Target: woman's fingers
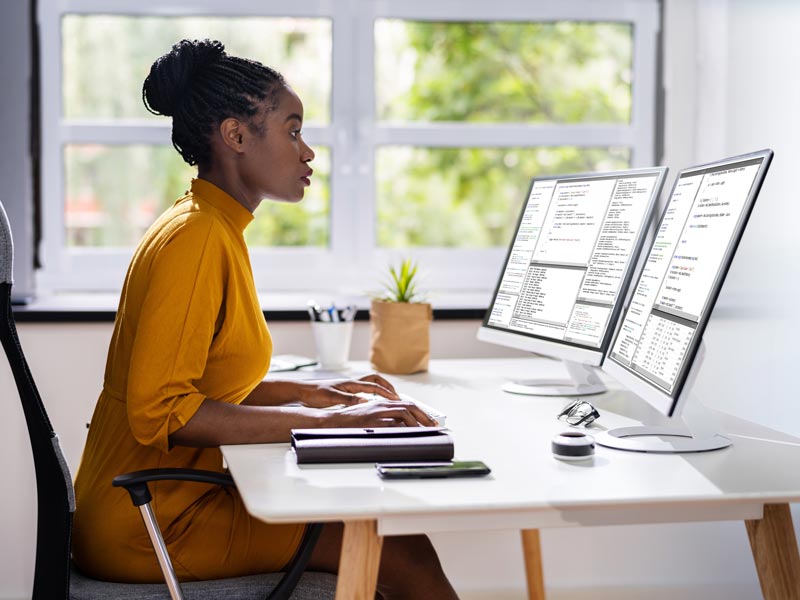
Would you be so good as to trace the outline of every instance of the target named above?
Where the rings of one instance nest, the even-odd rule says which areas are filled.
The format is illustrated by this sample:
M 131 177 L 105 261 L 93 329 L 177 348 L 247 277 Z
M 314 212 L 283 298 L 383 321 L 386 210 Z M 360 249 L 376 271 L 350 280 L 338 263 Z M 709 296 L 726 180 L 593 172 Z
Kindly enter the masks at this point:
M 357 380 L 351 380 L 338 382 L 327 388 L 327 393 L 331 393 L 330 404 L 346 404 L 349 413 L 360 418 L 359 426 L 401 425 L 414 426 L 434 426 L 438 424 L 415 404 L 411 402 L 401 400 L 393 385 L 379 374 L 369 374 Z
M 426 426 L 435 426 L 439 424 L 430 417 L 414 403 L 409 403 L 410 405 L 409 409 L 411 413 L 414 417 L 421 425 Z
M 395 424 L 399 426 L 404 426 L 415 427 L 422 424 L 416 417 L 408 407 L 395 407 L 393 406 L 385 411 L 382 416 L 384 418 L 388 418 L 394 420 Z
M 365 417 L 367 422 L 362 421 L 362 425 L 372 425 L 379 421 L 385 425 L 428 426 L 435 426 L 436 424 L 428 415 L 413 403 L 405 401 L 378 401 L 365 405 L 359 405 L 351 406 L 342 410 L 358 417 Z
M 399 400 L 400 398 L 392 386 L 387 381 L 383 380 L 389 387 L 385 387 L 382 383 L 370 380 L 360 379 L 339 383 L 334 386 L 334 389 L 351 394 L 362 393 L 376 395 L 391 400 Z M 383 379 L 376 375 L 375 377 Z
M 393 385 L 387 380 L 378 374 L 377 373 L 373 373 L 360 378 L 359 377 L 359 381 L 363 381 L 376 384 L 380 386 L 397 396 L 397 393 Z M 394 397 L 389 399 L 395 399 Z

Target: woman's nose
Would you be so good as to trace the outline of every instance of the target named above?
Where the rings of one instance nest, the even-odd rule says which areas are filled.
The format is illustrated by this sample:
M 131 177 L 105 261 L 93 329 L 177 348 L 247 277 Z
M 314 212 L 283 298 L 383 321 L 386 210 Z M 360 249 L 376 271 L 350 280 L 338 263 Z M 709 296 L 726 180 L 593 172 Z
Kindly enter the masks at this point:
M 304 150 L 302 154 L 302 162 L 308 162 L 312 161 L 315 157 L 315 153 L 314 153 L 313 149 L 304 142 Z

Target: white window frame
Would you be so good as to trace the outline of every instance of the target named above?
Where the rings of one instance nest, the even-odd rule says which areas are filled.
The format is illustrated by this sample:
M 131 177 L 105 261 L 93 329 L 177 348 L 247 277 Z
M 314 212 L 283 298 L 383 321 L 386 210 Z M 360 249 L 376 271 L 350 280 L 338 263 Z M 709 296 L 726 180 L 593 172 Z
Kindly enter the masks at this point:
M 91 121 L 62 118 L 61 65 L 61 17 L 67 13 L 171 16 L 202 15 L 289 17 L 322 17 L 332 19 L 332 76 L 330 122 L 325 126 L 304 125 L 306 141 L 331 148 L 330 242 L 328 248 L 251 248 L 251 260 L 257 287 L 263 291 L 314 291 L 361 295 L 377 288 L 389 263 L 410 255 L 421 264 L 428 288 L 446 292 L 465 291 L 487 292 L 494 288 L 507 249 L 416 248 L 405 250 L 376 248 L 374 155 L 379 146 L 401 144 L 431 147 L 531 147 L 557 145 L 630 147 L 632 167 L 652 166 L 655 154 L 657 49 L 660 20 L 658 0 L 545 0 L 534 3 L 526 0 L 406 0 L 397 3 L 383 0 L 295 0 L 291 3 L 262 0 L 172 0 L 168 3 L 150 3 L 139 0 L 40 0 L 39 6 L 42 52 L 42 120 L 43 268 L 36 283 L 44 291 L 119 291 L 133 248 L 65 248 L 64 243 L 64 203 L 63 146 L 72 143 L 132 144 L 170 144 L 170 121 L 156 123 L 140 120 Z M 569 20 L 625 22 L 633 23 L 633 74 L 631 122 L 622 124 L 576 125 L 433 123 L 383 125 L 376 121 L 374 95 L 374 20 L 380 18 L 441 21 L 546 21 Z M 291 73 L 283 73 L 291 84 Z

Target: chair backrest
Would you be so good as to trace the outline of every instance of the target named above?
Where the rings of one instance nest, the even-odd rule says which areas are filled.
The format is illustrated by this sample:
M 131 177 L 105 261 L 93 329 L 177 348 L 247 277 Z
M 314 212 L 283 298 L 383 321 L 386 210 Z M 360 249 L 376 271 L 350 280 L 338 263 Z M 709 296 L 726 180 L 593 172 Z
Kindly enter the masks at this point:
M 36 474 L 38 507 L 36 559 L 32 600 L 47 599 L 67 599 L 69 594 L 70 550 L 72 519 L 75 503 L 71 476 L 59 444 L 58 437 L 53 429 L 30 371 L 20 344 L 11 307 L 11 290 L 13 283 L 13 242 L 9 223 L 5 210 L 0 202 L 0 338 L 15 380 L 29 432 Z

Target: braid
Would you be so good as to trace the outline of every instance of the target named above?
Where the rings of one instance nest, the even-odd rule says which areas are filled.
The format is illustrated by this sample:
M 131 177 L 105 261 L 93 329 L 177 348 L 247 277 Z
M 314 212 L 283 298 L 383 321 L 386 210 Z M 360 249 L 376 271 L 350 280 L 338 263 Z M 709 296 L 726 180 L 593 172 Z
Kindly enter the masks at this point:
M 269 111 L 277 107 L 279 92 L 286 87 L 285 79 L 278 72 L 258 62 L 227 55 L 221 42 L 207 40 L 197 41 L 183 40 L 173 46 L 171 51 L 154 62 L 143 86 L 142 96 L 145 107 L 152 113 L 173 117 L 172 144 L 188 164 L 206 166 L 211 163 L 210 137 L 214 129 L 226 118 L 233 117 L 248 121 L 258 112 L 258 103 L 267 100 Z M 254 127 L 251 121 L 247 126 Z

